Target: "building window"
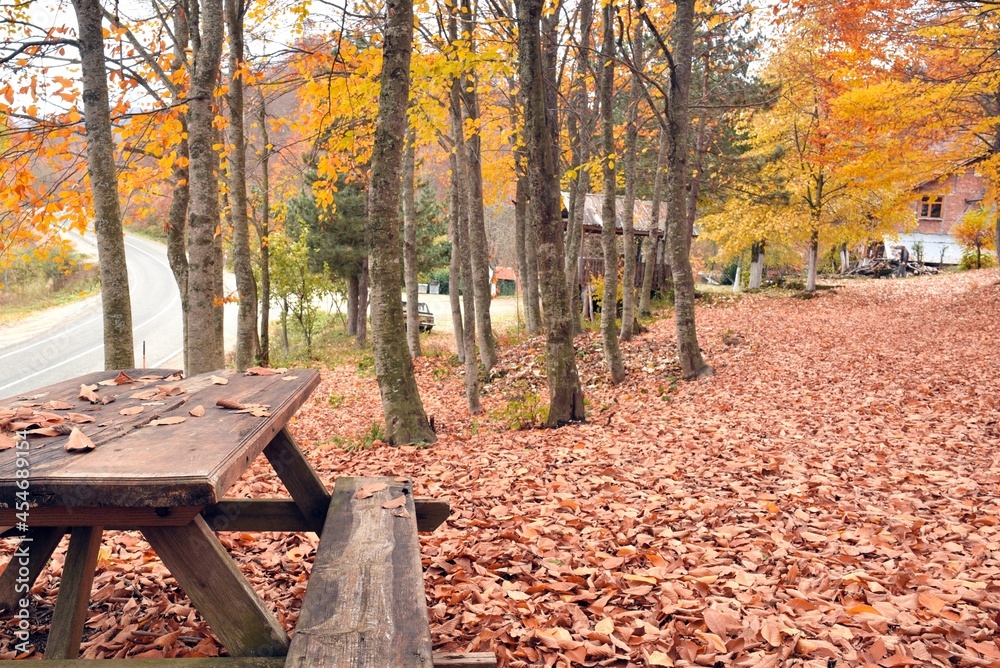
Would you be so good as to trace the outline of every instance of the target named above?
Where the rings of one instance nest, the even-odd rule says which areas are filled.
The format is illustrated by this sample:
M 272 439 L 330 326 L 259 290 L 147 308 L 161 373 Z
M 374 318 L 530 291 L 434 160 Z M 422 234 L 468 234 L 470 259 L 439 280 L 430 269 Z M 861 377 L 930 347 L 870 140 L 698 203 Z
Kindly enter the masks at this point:
M 943 198 L 940 196 L 935 197 L 925 196 L 921 199 L 920 208 L 920 218 L 942 219 L 942 208 Z

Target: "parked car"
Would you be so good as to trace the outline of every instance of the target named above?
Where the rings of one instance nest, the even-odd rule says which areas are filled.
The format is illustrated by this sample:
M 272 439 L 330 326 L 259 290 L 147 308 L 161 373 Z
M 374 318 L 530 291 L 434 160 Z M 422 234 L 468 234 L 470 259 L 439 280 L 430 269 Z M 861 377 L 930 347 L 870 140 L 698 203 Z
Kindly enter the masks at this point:
M 418 310 L 419 332 L 429 332 L 433 329 L 435 322 L 434 316 L 426 303 L 418 302 Z M 404 314 L 406 307 L 406 301 L 403 302 Z M 405 315 L 404 317 L 404 327 L 405 325 Z

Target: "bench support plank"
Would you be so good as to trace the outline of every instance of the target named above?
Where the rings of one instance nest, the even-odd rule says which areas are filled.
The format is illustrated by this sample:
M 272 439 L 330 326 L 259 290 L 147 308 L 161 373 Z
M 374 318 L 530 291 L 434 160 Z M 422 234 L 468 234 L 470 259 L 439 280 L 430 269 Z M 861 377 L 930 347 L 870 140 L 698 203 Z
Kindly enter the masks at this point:
M 199 516 L 185 527 L 143 527 L 141 530 L 159 557 L 232 656 L 283 656 L 290 644 L 287 635 L 272 613 L 258 596 L 204 520 Z
M 103 533 L 102 527 L 73 527 L 70 536 L 70 542 L 63 568 L 61 581 L 45 650 L 45 658 L 58 659 L 72 659 L 78 657 Z
M 24 598 L 26 593 L 17 591 L 17 584 L 26 584 L 29 591 L 48 562 L 63 536 L 69 530 L 65 527 L 36 527 L 29 530 L 24 537 L 31 539 L 21 543 L 28 554 L 27 558 L 29 571 L 26 582 L 17 583 L 21 557 L 16 550 L 0 577 L 0 610 L 11 612 L 18 608 L 17 604 L 20 598 Z
M 264 450 L 264 454 L 310 526 L 310 531 L 321 532 L 324 525 L 325 518 L 330 502 L 330 494 L 294 440 L 287 427 L 283 427 L 272 439 Z
M 287 668 L 430 668 L 434 665 L 424 590 L 415 512 L 410 485 L 391 478 L 338 478 L 286 664 Z M 355 498 L 360 487 L 382 482 L 388 488 L 363 499 Z M 402 495 L 407 499 L 402 509 L 384 509 L 383 504 Z
M 295 501 L 284 499 L 226 499 L 217 503 L 206 506 L 201 515 L 213 531 L 272 532 L 300 532 L 317 531 L 311 523 L 306 520 Z M 418 532 L 431 532 L 445 521 L 450 513 L 450 507 L 447 501 L 427 498 L 414 498 Z

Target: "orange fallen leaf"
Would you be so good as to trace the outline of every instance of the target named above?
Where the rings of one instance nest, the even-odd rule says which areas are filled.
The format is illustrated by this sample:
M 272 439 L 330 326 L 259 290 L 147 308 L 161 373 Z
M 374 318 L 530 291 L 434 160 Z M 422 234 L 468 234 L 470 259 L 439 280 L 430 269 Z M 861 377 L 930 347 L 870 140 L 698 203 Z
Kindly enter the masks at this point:
M 57 400 L 52 400 L 42 405 L 42 408 L 49 410 L 69 410 L 74 408 L 74 404 Z
M 143 412 L 144 407 L 140 405 L 124 408 L 119 411 L 119 415 L 128 416 L 136 415 Z
M 153 420 L 148 424 L 152 426 L 173 425 L 185 422 L 186 418 L 183 416 L 172 416 Z
M 82 384 L 79 393 L 79 398 L 84 399 L 93 403 L 98 403 L 100 400 L 96 390 L 98 389 L 96 385 L 89 385 Z
M 71 432 L 65 446 L 65 450 L 69 452 L 83 452 L 92 450 L 97 446 L 78 428 L 74 427 Z
M 386 489 L 389 487 L 384 483 L 375 483 L 368 485 L 362 485 L 355 494 L 355 498 L 360 500 L 369 498 L 378 492 Z
M 930 591 L 924 591 L 918 595 L 918 602 L 937 616 L 942 611 L 946 605 L 946 602 Z
M 227 409 L 238 410 L 244 410 L 246 407 L 241 403 L 235 400 L 226 398 L 221 398 L 216 401 L 216 406 Z
M 210 379 L 212 384 L 221 385 L 227 385 L 229 381 L 227 378 L 212 375 Z
M 196 417 L 200 417 L 204 416 L 205 412 L 203 405 L 198 405 L 189 410 L 189 415 Z
M 383 509 L 393 509 L 403 507 L 406 503 L 406 495 L 400 495 L 402 496 L 390 500 L 383 503 L 382 506 Z

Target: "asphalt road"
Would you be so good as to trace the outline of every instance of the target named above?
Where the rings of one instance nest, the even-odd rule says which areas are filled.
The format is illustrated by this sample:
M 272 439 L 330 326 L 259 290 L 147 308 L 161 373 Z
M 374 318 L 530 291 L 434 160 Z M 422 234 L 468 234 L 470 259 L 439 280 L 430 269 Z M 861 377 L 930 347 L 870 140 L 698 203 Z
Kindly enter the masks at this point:
M 41 387 L 104 368 L 103 324 L 100 297 L 97 296 L 68 306 L 52 309 L 0 329 L 0 397 L 20 395 Z M 166 247 L 153 241 L 129 235 L 126 239 L 126 250 L 132 308 L 136 366 L 142 366 L 142 346 L 145 341 L 146 366 L 181 368 L 182 316 L 179 293 L 166 257 Z M 78 240 L 81 251 L 96 250 L 92 239 Z

